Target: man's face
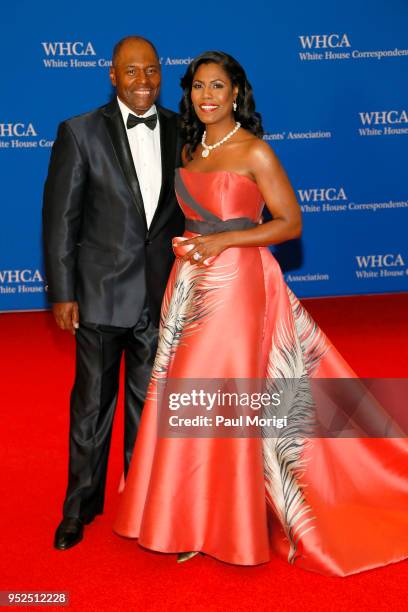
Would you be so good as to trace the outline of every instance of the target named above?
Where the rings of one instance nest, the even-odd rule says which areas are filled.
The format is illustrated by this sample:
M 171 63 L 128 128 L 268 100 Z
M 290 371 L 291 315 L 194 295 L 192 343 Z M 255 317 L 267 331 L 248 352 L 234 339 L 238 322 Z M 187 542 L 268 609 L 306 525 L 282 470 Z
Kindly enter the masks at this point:
M 119 99 L 138 115 L 143 115 L 154 103 L 159 95 L 161 79 L 161 69 L 160 64 L 151 46 L 144 41 L 129 40 L 124 43 L 119 52 L 116 59 L 115 64 L 110 70 L 110 76 L 112 84 L 116 89 Z

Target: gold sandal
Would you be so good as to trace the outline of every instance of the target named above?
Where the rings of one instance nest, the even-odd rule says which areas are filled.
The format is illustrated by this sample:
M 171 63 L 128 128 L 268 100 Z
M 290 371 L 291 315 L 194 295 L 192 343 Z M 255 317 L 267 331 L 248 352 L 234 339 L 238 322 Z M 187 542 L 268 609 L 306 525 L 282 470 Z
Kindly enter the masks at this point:
M 197 551 L 191 551 L 187 552 L 179 553 L 177 556 L 177 563 L 182 563 L 189 560 L 190 559 L 199 554 L 199 552 Z

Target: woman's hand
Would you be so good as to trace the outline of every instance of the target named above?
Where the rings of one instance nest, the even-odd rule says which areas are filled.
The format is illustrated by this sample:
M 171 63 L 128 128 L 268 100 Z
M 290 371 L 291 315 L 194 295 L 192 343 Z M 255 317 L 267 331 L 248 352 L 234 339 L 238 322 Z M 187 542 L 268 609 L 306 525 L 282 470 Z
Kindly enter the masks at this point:
M 187 252 L 182 259 L 196 265 L 201 267 L 205 266 L 204 261 L 211 257 L 216 257 L 231 245 L 233 232 L 223 232 L 206 235 L 202 235 L 186 240 L 181 243 L 183 246 L 188 245 L 193 245 L 193 248 Z

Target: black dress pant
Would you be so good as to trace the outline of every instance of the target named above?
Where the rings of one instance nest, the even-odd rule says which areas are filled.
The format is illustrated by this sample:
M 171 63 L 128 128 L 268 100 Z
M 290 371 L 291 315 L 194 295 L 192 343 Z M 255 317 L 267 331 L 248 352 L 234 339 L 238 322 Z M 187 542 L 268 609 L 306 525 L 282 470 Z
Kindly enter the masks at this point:
M 132 328 L 123 328 L 92 324 L 81 322 L 76 334 L 76 376 L 71 396 L 70 413 L 70 433 L 68 486 L 63 511 L 64 517 L 74 517 L 88 522 L 103 511 L 105 486 L 113 420 L 118 395 L 120 364 L 123 353 L 125 358 L 125 416 L 124 439 L 124 467 L 126 475 L 129 466 L 157 346 L 158 331 L 151 321 L 146 306 L 137 324 Z

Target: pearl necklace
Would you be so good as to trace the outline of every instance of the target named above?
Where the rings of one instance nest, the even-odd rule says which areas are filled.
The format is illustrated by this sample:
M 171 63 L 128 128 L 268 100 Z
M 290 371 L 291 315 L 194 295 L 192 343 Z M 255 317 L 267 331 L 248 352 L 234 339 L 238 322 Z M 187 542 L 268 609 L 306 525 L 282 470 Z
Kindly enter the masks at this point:
M 210 151 L 218 147 L 225 142 L 235 134 L 241 126 L 241 122 L 236 122 L 234 129 L 228 133 L 225 137 L 216 143 L 212 145 L 207 145 L 205 141 L 206 141 L 206 137 L 207 133 L 205 130 L 202 136 L 201 145 L 202 143 L 203 150 L 201 154 L 203 158 L 209 157 Z

